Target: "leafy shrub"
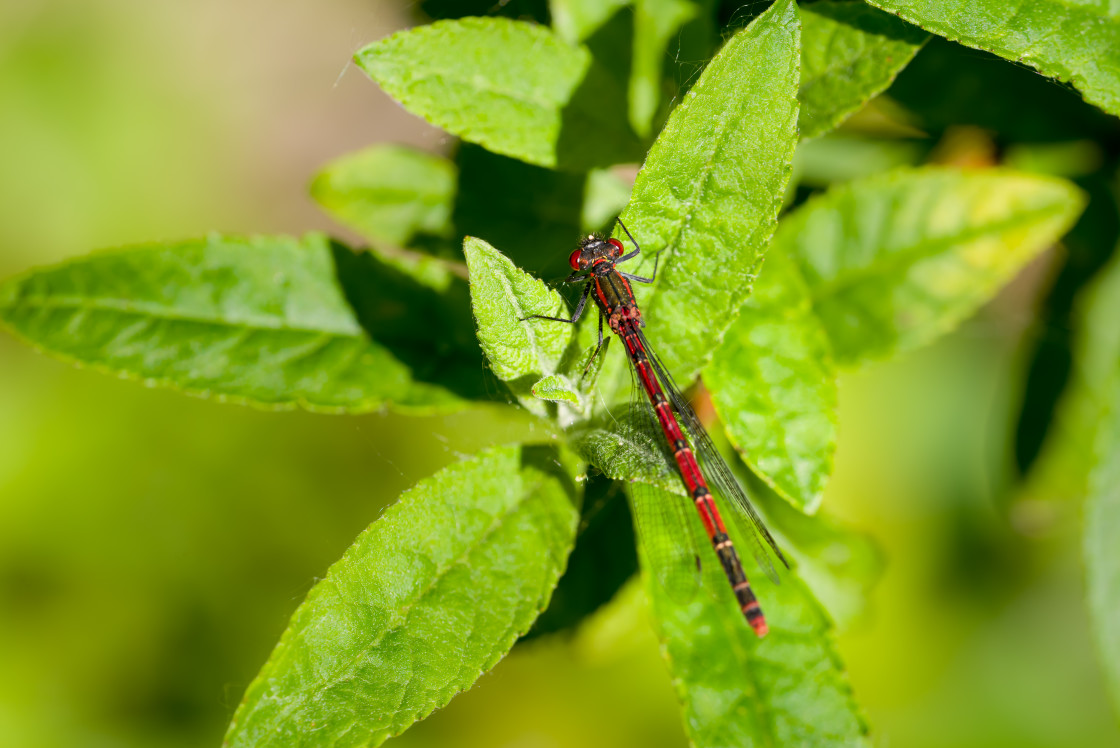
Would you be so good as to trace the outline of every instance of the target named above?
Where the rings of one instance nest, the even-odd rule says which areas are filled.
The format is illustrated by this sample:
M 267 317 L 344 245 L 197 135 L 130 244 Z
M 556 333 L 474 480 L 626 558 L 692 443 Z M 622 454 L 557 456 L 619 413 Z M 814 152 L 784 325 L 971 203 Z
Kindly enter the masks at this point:
M 1120 20 L 1092 4 L 1036 3 L 1031 13 L 1006 13 L 999 2 L 828 2 L 730 8 L 693 0 L 553 1 L 550 26 L 498 16 L 447 18 L 376 41 L 354 56 L 357 64 L 407 109 L 462 139 L 453 159 L 384 144 L 328 164 L 310 190 L 325 210 L 370 241 L 366 252 L 325 237 L 221 237 L 124 248 L 16 277 L 0 285 L 0 318 L 26 341 L 66 360 L 196 395 L 272 408 L 304 408 L 342 414 L 388 409 L 417 414 L 455 411 L 483 403 L 529 410 L 549 427 L 540 442 L 495 446 L 423 480 L 363 534 L 308 596 L 237 711 L 226 739 L 229 745 L 376 745 L 439 708 L 498 662 L 521 637 L 571 628 L 614 594 L 636 568 L 626 511 L 606 511 L 616 482 L 647 482 L 670 504 L 682 490 L 673 475 L 617 433 L 608 414 L 628 397 L 626 365 L 617 353 L 584 376 L 597 329 L 592 315 L 576 329 L 522 318 L 565 313 L 564 297 L 520 268 L 556 274 L 580 233 L 612 230 L 618 213 L 642 246 L 642 263 L 661 257 L 656 283 L 638 292 L 652 341 L 678 383 L 702 383 L 744 480 L 796 562 L 779 587 L 759 581 L 773 633 L 758 641 L 742 621 L 711 558 L 703 562 L 706 594 L 676 601 L 647 574 L 644 589 L 695 745 L 861 745 L 866 729 L 831 638 L 832 622 L 819 601 L 854 579 L 863 590 L 878 568 L 866 540 L 819 512 L 837 444 L 837 372 L 899 355 L 950 331 L 1075 226 L 1090 193 L 1105 166 L 1076 150 L 1012 145 L 1036 140 L 1113 142 L 1115 120 L 1086 106 L 1047 113 L 1044 98 L 954 109 L 967 99 L 968 80 L 955 76 L 949 47 L 930 33 L 1023 63 L 1071 85 L 1108 114 L 1120 114 L 1118 65 Z M 1095 445 L 1081 471 L 1091 496 L 1086 544 L 1091 602 L 1110 675 L 1118 678 L 1116 554 L 1109 540 L 1119 502 L 1111 472 L 1120 461 L 1115 317 L 1106 311 L 1115 295 L 1100 289 L 1084 302 L 1087 341 L 1077 359 L 1065 418 Z M 961 153 L 924 154 L 912 125 L 879 96 L 928 42 L 931 48 L 890 92 L 932 129 L 967 124 L 986 126 L 1006 142 L 1004 169 L 984 152 L 965 169 Z M 830 133 L 859 111 L 882 115 L 895 139 L 850 142 Z M 1072 273 L 1076 290 L 1104 261 L 1100 252 Z M 510 3 L 507 13 L 544 16 L 541 4 Z M 632 187 L 617 165 L 643 162 Z M 830 561 L 824 546 L 847 548 L 846 561 Z M 446 4 L 427 3 L 432 17 L 454 16 Z M 1038 452 L 1041 437 L 1024 449 L 1024 469 Z

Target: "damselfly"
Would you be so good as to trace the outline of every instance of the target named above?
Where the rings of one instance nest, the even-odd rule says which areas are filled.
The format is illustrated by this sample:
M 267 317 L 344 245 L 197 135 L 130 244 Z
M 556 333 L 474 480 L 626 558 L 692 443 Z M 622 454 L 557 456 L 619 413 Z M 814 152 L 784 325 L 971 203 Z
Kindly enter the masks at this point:
M 591 358 L 596 358 L 604 345 L 603 322 L 605 318 L 611 331 L 622 339 L 635 374 L 652 408 L 654 417 L 666 441 L 669 452 L 733 590 L 740 609 L 755 632 L 762 637 L 769 629 L 717 506 L 717 495 L 742 515 L 750 529 L 746 540 L 761 568 L 778 581 L 767 548 L 788 567 L 787 562 L 730 469 L 716 448 L 687 399 L 683 396 L 643 333 L 644 322 L 629 282 L 652 283 L 657 273 L 657 260 L 650 278 L 619 271 L 616 265 L 639 256 L 640 248 L 622 221 L 618 221 L 635 248 L 627 254 L 620 239 L 588 236 L 568 258 L 573 271 L 563 282 L 585 284 L 571 318 L 536 315 L 529 317 L 573 324 L 579 320 L 591 295 L 599 308 L 598 345 Z M 647 550 L 674 540 L 654 537 L 639 521 L 639 534 Z M 689 543 L 687 528 L 675 542 Z

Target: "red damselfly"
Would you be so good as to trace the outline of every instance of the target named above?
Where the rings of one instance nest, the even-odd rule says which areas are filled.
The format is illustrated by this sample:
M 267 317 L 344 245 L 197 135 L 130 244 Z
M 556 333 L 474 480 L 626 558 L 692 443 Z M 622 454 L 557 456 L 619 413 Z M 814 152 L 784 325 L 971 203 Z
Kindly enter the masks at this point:
M 593 361 L 604 346 L 603 319 L 624 344 L 634 373 L 653 410 L 653 418 L 660 427 L 671 456 L 748 623 L 759 636 L 767 634 L 768 626 L 716 504 L 717 495 L 738 512 L 750 527 L 746 540 L 761 568 L 776 582 L 777 577 L 766 549 L 770 550 L 788 567 L 788 563 L 693 410 L 654 351 L 642 330 L 645 324 L 629 283 L 653 283 L 657 273 L 657 258 L 650 278 L 619 271 L 616 265 L 639 256 L 640 247 L 622 221 L 618 222 L 635 248 L 627 254 L 620 239 L 588 236 L 568 258 L 573 271 L 563 282 L 585 284 L 571 318 L 534 315 L 525 319 L 541 319 L 574 324 L 580 319 L 589 297 L 593 297 L 599 309 L 598 345 L 591 357 Z M 639 520 L 639 534 L 648 551 L 673 542 L 690 543 L 686 527 L 676 539 L 651 536 L 666 530 L 669 522 L 657 522 L 658 528 L 643 527 Z M 673 515 L 672 507 L 660 507 L 662 517 Z M 688 554 L 677 553 L 678 558 L 686 558 Z

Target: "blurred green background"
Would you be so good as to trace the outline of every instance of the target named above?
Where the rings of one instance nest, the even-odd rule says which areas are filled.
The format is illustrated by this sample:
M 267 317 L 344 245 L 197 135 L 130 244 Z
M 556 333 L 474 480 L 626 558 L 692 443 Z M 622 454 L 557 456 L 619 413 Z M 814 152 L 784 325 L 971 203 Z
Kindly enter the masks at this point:
M 217 745 L 237 701 L 311 584 L 398 492 L 458 457 L 532 428 L 527 421 L 489 410 L 435 418 L 268 413 L 193 399 L 66 367 L 1 334 L 0 339 L 0 747 Z M 1115 207 L 1111 193 L 1115 130 L 1057 86 L 1042 82 L 1043 101 L 1071 131 L 1030 130 L 1031 113 L 1001 113 L 1023 132 L 1003 128 L 997 101 L 989 113 L 961 104 L 1024 72 L 976 53 L 956 54 L 944 43 L 927 46 L 890 95 L 919 114 L 879 118 L 887 103 L 833 138 L 816 142 L 800 161 L 801 192 L 854 173 L 930 158 L 952 161 L 993 148 L 1018 166 L 1084 177 L 1105 228 L 1079 227 L 1089 249 L 1051 253 L 961 329 L 932 347 L 842 379 L 840 451 L 825 506 L 880 542 L 888 565 L 863 615 L 844 623 L 839 644 L 879 746 L 1120 746 L 1088 635 L 1079 552 L 1079 497 L 1038 490 L 1021 496 L 1018 470 L 1038 449 L 1019 412 L 1041 345 L 1068 351 L 1070 301 L 1054 292 L 1078 288 L 1111 250 Z M 311 174 L 329 159 L 375 142 L 393 141 L 446 152 L 451 139 L 405 113 L 346 62 L 357 47 L 411 22 L 407 4 L 369 0 L 146 3 L 139 0 L 17 0 L 0 6 L 0 277 L 104 247 L 208 232 L 291 233 L 334 228 L 305 195 Z M 520 647 L 465 695 L 396 741 L 409 746 L 684 746 L 673 694 L 636 593 L 630 588 L 575 636 L 543 637 Z M 973 88 L 938 90 L 939 65 L 973 65 Z M 945 125 L 970 119 L 999 133 L 994 137 Z M 1080 250 L 1090 259 L 1069 270 Z

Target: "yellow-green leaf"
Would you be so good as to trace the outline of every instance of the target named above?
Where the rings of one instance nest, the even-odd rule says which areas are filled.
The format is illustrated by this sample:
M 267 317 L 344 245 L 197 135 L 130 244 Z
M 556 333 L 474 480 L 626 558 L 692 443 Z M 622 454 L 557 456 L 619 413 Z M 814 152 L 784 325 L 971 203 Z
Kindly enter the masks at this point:
M 793 257 L 808 288 L 812 306 L 827 331 L 837 361 L 850 364 L 919 346 L 948 330 L 973 311 L 1041 251 L 1057 242 L 1079 215 L 1085 203 L 1081 191 L 1065 180 L 994 170 L 972 172 L 940 167 L 892 172 L 841 185 L 812 200 L 784 219 L 775 237 L 774 249 Z

